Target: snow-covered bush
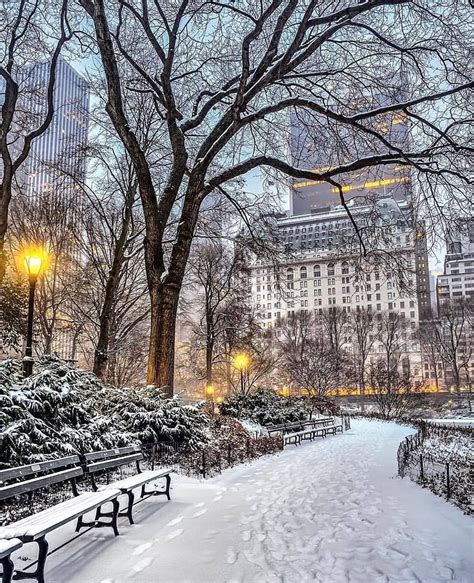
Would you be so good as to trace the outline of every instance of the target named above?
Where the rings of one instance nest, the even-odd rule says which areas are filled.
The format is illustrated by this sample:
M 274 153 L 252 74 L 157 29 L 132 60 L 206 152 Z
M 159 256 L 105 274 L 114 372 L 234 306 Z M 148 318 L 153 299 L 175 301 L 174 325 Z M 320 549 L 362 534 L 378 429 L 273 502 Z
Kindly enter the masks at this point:
M 264 389 L 259 389 L 253 393 L 246 395 L 236 393 L 227 398 L 220 406 L 220 411 L 222 415 L 227 415 L 241 419 L 247 419 L 262 425 L 273 424 L 295 421 L 308 418 L 308 410 L 304 401 L 300 399 L 284 397 L 272 390 Z
M 136 443 L 145 443 L 167 438 L 187 443 L 193 449 L 209 441 L 208 418 L 198 407 L 182 405 L 178 399 L 166 399 L 157 391 L 150 388 L 119 389 L 105 385 L 93 374 L 72 367 L 56 357 L 46 357 L 37 364 L 31 377 L 23 380 L 21 361 L 11 359 L 0 362 L 0 467 L 29 463 L 70 454 L 115 447 Z

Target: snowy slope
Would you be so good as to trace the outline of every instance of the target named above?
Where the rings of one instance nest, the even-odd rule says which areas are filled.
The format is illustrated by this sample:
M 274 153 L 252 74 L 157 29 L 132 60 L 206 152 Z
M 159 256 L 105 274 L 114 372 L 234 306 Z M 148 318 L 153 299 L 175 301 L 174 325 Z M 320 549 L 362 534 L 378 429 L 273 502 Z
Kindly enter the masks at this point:
M 413 430 L 393 424 L 361 420 L 353 422 L 353 430 L 341 435 L 287 449 L 279 455 L 260 459 L 251 464 L 234 468 L 214 479 L 203 482 L 175 476 L 171 503 L 161 497 L 147 500 L 136 507 L 136 526 L 128 526 L 123 518 L 120 524 L 121 536 L 115 539 L 107 529 L 89 532 L 51 556 L 47 564 L 47 582 L 52 583 L 118 583 L 132 581 L 139 583 L 178 583 L 267 582 L 302 583 L 312 581 L 329 583 L 428 582 L 452 581 L 471 582 L 474 569 L 472 519 L 434 495 L 406 479 L 396 478 L 396 450 L 401 439 Z M 70 536 L 73 529 L 71 525 L 50 538 L 53 548 Z M 20 554 L 28 555 L 29 544 Z

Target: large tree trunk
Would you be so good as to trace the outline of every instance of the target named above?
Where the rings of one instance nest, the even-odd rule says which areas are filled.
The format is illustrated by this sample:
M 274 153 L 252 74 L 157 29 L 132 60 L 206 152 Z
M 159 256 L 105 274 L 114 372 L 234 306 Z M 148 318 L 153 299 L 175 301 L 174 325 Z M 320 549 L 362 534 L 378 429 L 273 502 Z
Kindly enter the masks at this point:
M 151 311 L 151 323 L 147 379 L 147 383 L 163 390 L 167 397 L 173 397 L 175 342 L 175 332 L 179 295 L 180 289 L 174 286 L 159 284 L 154 284 L 150 289 Z
M 5 249 L 6 238 L 8 223 L 8 214 L 11 197 L 11 184 L 10 171 L 5 165 L 5 158 L 4 158 L 4 175 L 2 183 L 0 183 L 0 285 L 1 285 L 5 276 L 7 259 Z
M 106 284 L 104 300 L 99 320 L 99 335 L 94 354 L 94 361 L 93 372 L 100 378 L 105 378 L 107 371 L 107 366 L 109 357 L 110 331 L 113 305 L 114 299 L 118 284 L 118 277 L 121 266 L 121 262 L 115 261 Z
M 214 345 L 213 322 L 213 316 L 211 310 L 208 308 L 206 311 L 206 379 L 207 385 L 212 385 L 213 377 L 213 361 Z

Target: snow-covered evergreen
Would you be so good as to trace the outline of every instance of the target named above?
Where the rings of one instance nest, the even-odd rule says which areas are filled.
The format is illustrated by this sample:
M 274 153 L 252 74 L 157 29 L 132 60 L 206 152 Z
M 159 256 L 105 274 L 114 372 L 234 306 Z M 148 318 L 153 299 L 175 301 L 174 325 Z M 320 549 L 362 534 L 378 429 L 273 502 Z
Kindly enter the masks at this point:
M 171 439 L 189 444 L 190 448 L 196 448 L 209 441 L 209 418 L 202 412 L 200 407 L 183 405 L 177 398 L 166 400 L 158 390 L 150 388 L 130 388 L 120 389 L 105 385 L 93 374 L 72 367 L 56 357 L 48 356 L 37 363 L 33 375 L 26 379 L 22 378 L 21 361 L 12 359 L 0 362 L 0 467 L 29 463 L 68 454 L 121 446 L 139 442 L 148 443 L 162 439 Z
M 253 393 L 246 395 L 238 393 L 232 395 L 225 400 L 220 407 L 221 414 L 228 415 L 241 419 L 247 419 L 262 425 L 283 423 L 307 418 L 309 413 L 308 409 L 303 399 L 288 398 L 280 395 L 273 390 L 263 389 L 259 389 Z

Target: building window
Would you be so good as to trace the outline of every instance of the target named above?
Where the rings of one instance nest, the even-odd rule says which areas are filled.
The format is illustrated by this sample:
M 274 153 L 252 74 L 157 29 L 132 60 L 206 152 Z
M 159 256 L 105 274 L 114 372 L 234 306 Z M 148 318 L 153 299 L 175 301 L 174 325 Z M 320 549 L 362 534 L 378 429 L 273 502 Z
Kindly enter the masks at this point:
M 302 279 L 306 279 L 307 277 L 307 268 L 304 266 L 300 268 L 300 278 Z
M 335 275 L 335 267 L 334 263 L 329 263 L 327 268 L 328 272 L 328 276 L 332 276 Z
M 344 276 L 345 275 L 349 274 L 349 266 L 347 262 L 343 262 L 342 264 L 342 268 L 341 272 Z
M 313 269 L 314 277 L 321 277 L 321 266 L 319 265 L 315 265 Z

